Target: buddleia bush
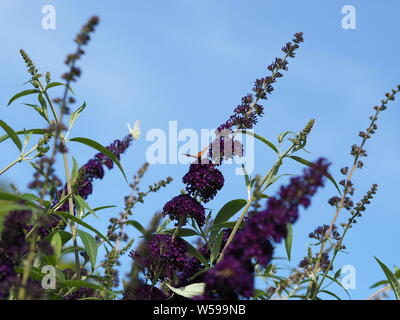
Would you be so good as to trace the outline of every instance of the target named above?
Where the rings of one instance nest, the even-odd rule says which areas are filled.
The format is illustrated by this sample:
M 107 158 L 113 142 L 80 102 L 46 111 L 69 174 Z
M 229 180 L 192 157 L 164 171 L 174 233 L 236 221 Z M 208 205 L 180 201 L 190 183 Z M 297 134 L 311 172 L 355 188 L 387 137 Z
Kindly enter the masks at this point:
M 0 258 L 0 299 L 43 299 L 66 300 L 91 299 L 159 300 L 206 299 L 305 299 L 337 298 L 336 289 L 346 290 L 339 281 L 341 270 L 333 268 L 335 260 L 345 249 L 345 238 L 362 216 L 379 188 L 374 183 L 361 199 L 354 199 L 353 176 L 362 168 L 369 139 L 376 133 L 378 120 L 399 91 L 400 86 L 387 93 L 378 105 L 374 106 L 368 128 L 360 132 L 358 142 L 350 147 L 351 162 L 336 174 L 330 173 L 330 162 L 327 158 L 305 159 L 298 154 L 306 148 L 315 120 L 300 125 L 305 129 L 296 132 L 285 127 L 277 138 L 265 137 L 257 133 L 257 125 L 264 115 L 264 106 L 278 81 L 288 70 L 289 65 L 300 51 L 304 33 L 298 32 L 282 47 L 282 55 L 267 66 L 264 77 L 255 80 L 250 92 L 243 97 L 226 121 L 217 126 L 214 141 L 196 155 L 191 156 L 192 161 L 182 179 L 185 189 L 180 190 L 155 213 L 148 226 L 143 226 L 133 214 L 134 207 L 168 186 L 173 178 L 167 176 L 144 189 L 140 184 L 150 164 L 145 163 L 132 179 L 126 175 L 120 161 L 126 150 L 138 143 L 140 130 L 137 123 L 126 135 L 105 146 L 92 138 L 73 136 L 73 126 L 79 123 L 79 115 L 86 110 L 86 104 L 77 107 L 73 88 L 81 73 L 79 61 L 99 22 L 99 17 L 92 17 L 81 29 L 75 38 L 76 50 L 64 60 L 68 71 L 56 82 L 51 73 L 39 70 L 28 53 L 21 49 L 20 54 L 26 66 L 29 77 L 26 89 L 13 96 L 8 102 L 9 109 L 23 97 L 31 102 L 24 105 L 35 110 L 43 124 L 42 128 L 15 130 L 2 119 L 0 125 L 4 132 L 0 142 L 11 141 L 19 151 L 19 157 L 0 170 L 0 174 L 14 170 L 23 162 L 32 165 L 33 177 L 27 183 L 30 193 L 22 193 L 14 186 L 3 188 L 0 194 L 1 218 Z M 275 159 L 267 172 L 251 176 L 244 169 L 244 199 L 232 199 L 219 209 L 210 202 L 224 192 L 225 179 L 220 169 L 228 161 L 245 153 L 245 146 L 237 138 L 242 135 L 248 135 L 262 143 L 262 152 L 274 153 Z M 294 262 L 291 258 L 293 235 L 292 226 L 311 204 L 315 194 L 329 183 L 335 193 L 328 201 L 333 211 L 333 219 L 309 232 L 310 244 L 301 261 Z M 125 196 L 122 211 L 109 220 L 107 230 L 99 230 L 86 221 L 92 214 L 102 220 L 101 211 L 114 206 L 91 207 L 87 201 L 109 170 L 119 170 L 130 187 L 130 193 Z M 391 290 L 400 298 L 399 271 L 390 269 L 376 257 L 386 278 L 372 286 L 380 289 L 369 298 L 374 299 Z M 304 170 L 272 193 L 271 186 L 279 183 L 288 174 L 280 171 L 286 161 L 295 161 Z M 69 151 L 70 143 L 82 144 L 93 150 L 94 156 L 80 165 Z M 282 272 L 283 261 L 275 258 L 275 247 L 283 242 L 288 259 L 293 266 L 289 275 Z M 130 256 L 131 266 L 121 266 L 121 256 Z M 55 87 L 62 88 L 62 94 L 59 98 L 52 94 Z M 99 257 L 100 247 L 105 247 L 105 256 Z M 63 172 L 57 172 L 56 165 L 62 163 Z M 130 270 L 128 275 L 121 273 L 121 268 Z M 141 234 L 132 238 L 134 228 Z M 65 260 L 72 255 L 73 261 Z

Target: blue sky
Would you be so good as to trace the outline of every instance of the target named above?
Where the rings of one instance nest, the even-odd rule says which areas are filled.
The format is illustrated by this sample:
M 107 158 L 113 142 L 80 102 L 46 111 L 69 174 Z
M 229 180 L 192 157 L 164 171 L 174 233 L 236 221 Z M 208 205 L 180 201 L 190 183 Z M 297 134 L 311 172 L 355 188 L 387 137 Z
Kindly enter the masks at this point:
M 17 50 L 24 48 L 42 71 L 50 70 L 55 80 L 65 71 L 64 56 L 75 49 L 72 39 L 83 23 L 93 14 L 100 15 L 101 23 L 80 64 L 84 75 L 74 87 L 79 102 L 87 101 L 87 108 L 72 131 L 72 136 L 85 136 L 106 144 L 127 134 L 126 122 L 141 120 L 143 137 L 133 145 L 121 162 L 131 177 L 145 160 L 145 152 L 150 143 L 145 141 L 146 132 L 153 128 L 168 129 L 168 120 L 177 120 L 179 128 L 212 128 L 223 122 L 252 86 L 254 80 L 266 74 L 266 66 L 281 54 L 280 49 L 298 30 L 304 32 L 305 40 L 295 59 L 290 61 L 289 72 L 276 84 L 274 92 L 265 105 L 266 114 L 256 127 L 256 132 L 275 142 L 279 133 L 288 130 L 299 131 L 311 117 L 316 119 L 316 125 L 309 139 L 308 149 L 311 153 L 302 155 L 311 160 L 323 155 L 332 162 L 332 173 L 337 177 L 340 168 L 351 163 L 350 146 L 358 142 L 358 132 L 366 128 L 372 109 L 388 90 L 400 83 L 398 56 L 399 2 L 394 0 L 299 1 L 225 0 L 186 1 L 182 0 L 154 1 L 69 1 L 51 0 L 44 1 L 0 0 L 0 28 L 2 36 L 0 93 L 1 109 L 0 118 L 16 129 L 38 127 L 44 125 L 36 115 L 18 102 L 6 109 L 7 100 L 22 88 L 28 76 Z M 397 165 L 399 133 L 397 129 L 400 115 L 399 103 L 395 101 L 380 118 L 378 132 L 367 144 L 368 157 L 362 170 L 357 172 L 353 180 L 357 189 L 355 199 L 361 198 L 373 182 L 379 184 L 379 191 L 368 210 L 345 241 L 349 254 L 338 257 L 336 268 L 349 264 L 356 267 L 357 290 L 349 290 L 354 299 L 366 298 L 372 291 L 367 287 L 384 277 L 373 256 L 377 256 L 390 267 L 400 263 L 396 244 L 399 243 L 398 225 L 400 221 L 397 199 L 400 170 Z M 328 184 L 315 198 L 310 209 L 302 212 L 300 219 L 294 228 L 294 246 L 293 261 L 298 262 L 306 253 L 307 236 L 317 225 L 330 223 L 334 212 L 326 202 L 336 191 Z M 161 209 L 165 202 L 182 188 L 181 178 L 187 170 L 186 165 L 155 165 L 150 168 L 143 182 L 144 186 L 170 175 L 175 179 L 174 183 L 148 199 L 147 203 L 136 208 L 134 218 L 147 223 L 154 212 Z M 122 202 L 129 189 L 118 171 L 107 172 L 106 179 L 95 183 L 95 193 L 88 202 L 94 207 L 111 204 L 122 206 Z M 229 200 L 246 197 L 243 177 L 235 176 L 231 165 L 222 168 L 226 181 L 225 187 L 209 205 L 216 211 Z M 26 190 L 26 180 L 33 172 L 28 164 L 21 164 L 6 174 L 2 181 L 12 181 L 22 190 Z M 272 165 L 273 154 L 256 142 L 256 172 L 262 174 Z M 57 17 L 56 30 L 44 30 L 41 26 L 41 8 L 47 4 L 55 5 Z M 341 7 L 351 4 L 356 8 L 357 30 L 344 30 L 341 26 Z M 0 167 L 4 166 L 18 156 L 11 143 L 0 144 Z M 94 154 L 84 146 L 71 144 L 70 150 L 81 164 Z M 103 221 L 91 220 L 104 231 L 109 218 L 117 213 L 111 209 L 102 213 Z M 282 173 L 301 173 L 301 166 L 287 161 L 282 168 Z M 123 259 L 125 273 L 129 267 L 129 259 Z M 346 212 L 342 212 L 340 222 L 346 221 Z M 285 252 L 279 247 L 277 256 Z

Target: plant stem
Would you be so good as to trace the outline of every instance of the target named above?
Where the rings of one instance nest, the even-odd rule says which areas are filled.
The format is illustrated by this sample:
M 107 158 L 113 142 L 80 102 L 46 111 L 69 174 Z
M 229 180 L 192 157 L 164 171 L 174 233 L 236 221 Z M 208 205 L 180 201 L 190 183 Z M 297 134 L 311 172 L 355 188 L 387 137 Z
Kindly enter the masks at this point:
M 38 146 L 38 144 L 37 144 L 30 150 L 26 153 L 21 155 L 15 160 L 11 162 L 11 163 L 1 170 L 0 171 L 0 175 L 2 174 L 11 168 L 16 164 L 22 161 L 28 156 L 36 150 L 37 150 Z
M 240 226 L 243 220 L 256 197 L 257 192 L 261 190 L 264 184 L 268 185 L 276 173 L 276 171 L 282 163 L 282 161 L 291 151 L 294 148 L 295 144 L 292 144 L 290 148 L 280 156 L 276 162 L 263 178 L 260 184 L 257 189 L 253 191 L 252 195 L 246 204 L 230 235 L 217 261 L 218 264 L 222 259 L 225 251 L 232 241 Z
M 325 240 L 321 244 L 320 250 L 317 258 L 313 272 L 315 276 L 317 282 L 318 282 L 317 275 L 319 271 L 319 265 L 322 255 L 324 251 L 327 240 L 329 239 L 340 212 L 343 209 L 345 200 L 348 193 L 348 188 L 346 187 L 349 182 L 351 182 L 351 179 L 357 167 L 359 158 L 360 158 L 360 153 L 356 153 L 354 156 L 354 160 L 350 171 L 346 177 L 344 186 L 344 191 L 340 201 L 325 237 Z M 366 133 L 363 137 L 362 141 L 359 147 L 361 151 L 366 142 L 372 133 L 373 133 L 375 124 L 378 118 L 379 113 L 380 113 L 389 101 L 389 96 L 387 99 L 381 101 L 381 106 L 377 108 L 375 114 L 371 117 L 371 121 Z M 312 282 L 311 282 L 308 288 L 306 297 L 308 298 L 311 292 Z M 315 290 L 314 291 L 311 298 L 315 298 L 319 291 Z M 317 287 L 320 288 L 320 286 Z
M 19 289 L 18 295 L 18 299 L 20 300 L 24 300 L 26 295 L 26 287 L 29 277 L 29 276 L 33 261 L 36 255 L 35 248 L 38 237 L 36 230 L 31 240 L 29 252 L 26 260 L 25 260 L 22 279 L 21 285 Z
M 72 194 L 72 186 L 67 153 L 64 151 L 65 147 L 62 153 L 65 174 L 66 178 L 67 190 L 69 196 L 68 200 L 69 208 L 69 215 L 75 215 L 74 208 L 74 204 Z M 62 134 L 61 123 L 60 123 L 63 114 L 63 110 L 60 111 L 60 118 L 58 117 L 54 107 L 50 98 L 48 94 L 44 88 L 40 80 L 38 82 L 40 87 L 42 90 L 51 109 L 56 123 L 57 134 L 55 138 L 60 140 L 61 144 L 66 145 L 66 142 Z M 76 267 L 77 279 L 80 280 L 81 276 L 79 254 L 77 249 L 74 250 L 74 255 Z M 77 233 L 77 229 L 74 222 L 70 222 L 70 226 L 72 234 L 72 238 L 74 247 L 77 248 L 77 242 L 76 237 Z M 63 105 L 65 102 L 67 97 L 67 93 L 64 94 Z M 68 88 L 67 86 L 66 91 L 67 92 Z

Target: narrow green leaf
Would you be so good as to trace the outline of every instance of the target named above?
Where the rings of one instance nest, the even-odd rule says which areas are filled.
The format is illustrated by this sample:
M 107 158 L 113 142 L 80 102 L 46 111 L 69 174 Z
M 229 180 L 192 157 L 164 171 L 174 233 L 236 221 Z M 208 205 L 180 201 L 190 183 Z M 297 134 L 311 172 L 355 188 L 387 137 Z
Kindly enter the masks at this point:
M 183 239 L 181 240 L 184 241 L 188 251 L 191 255 L 197 258 L 204 266 L 208 266 L 208 262 L 207 261 L 201 253 L 194 247 L 188 242 Z
M 86 138 L 81 137 L 78 137 L 70 139 L 70 141 L 78 142 L 84 144 L 93 148 L 106 155 L 107 156 L 118 166 L 126 180 L 127 181 L 125 173 L 118 159 L 115 155 L 115 154 L 97 142 L 93 140 Z
M 22 151 L 22 144 L 18 136 L 14 130 L 4 122 L 5 121 L 0 120 L 0 126 L 4 129 L 7 134 L 12 140 L 19 150 L 20 151 Z
M 242 164 L 241 163 L 242 170 L 244 174 L 246 189 L 247 189 L 248 199 L 250 199 L 250 198 L 251 186 L 252 188 L 250 178 L 246 169 L 244 165 Z M 253 181 L 255 181 L 254 179 Z
M 213 263 L 218 257 L 221 249 L 223 234 L 222 230 L 216 237 L 211 250 L 210 262 Z
M 60 281 L 59 284 L 62 287 L 69 287 L 86 288 L 99 289 L 97 290 L 105 291 L 113 295 L 116 295 L 116 293 L 101 286 L 91 282 L 88 282 L 80 280 L 81 281 L 75 280 L 67 280 L 63 281 Z
M 232 221 L 234 222 L 224 222 L 216 224 L 215 224 L 209 229 L 210 233 L 212 231 L 219 231 L 220 229 L 227 228 L 232 228 L 236 225 L 236 221 Z M 243 225 L 243 223 L 242 223 L 240 227 L 244 226 Z
M 36 89 L 32 89 L 30 90 L 26 90 L 18 93 L 12 97 L 9 101 L 7 105 L 8 106 L 14 101 L 19 98 L 24 96 L 36 93 L 40 93 L 40 91 Z
M 237 200 L 232 200 L 226 203 L 220 210 L 216 216 L 215 220 L 214 221 L 214 225 L 216 225 L 220 223 L 228 221 L 229 219 L 239 211 L 246 205 L 247 201 L 243 199 L 235 199 Z
M 40 269 L 32 266 L 30 272 L 29 277 L 32 279 L 36 281 L 41 281 L 45 274 L 41 273 Z M 16 266 L 14 269 L 16 273 L 20 274 L 22 275 L 24 271 L 24 268 L 19 266 Z
M 287 256 L 290 263 L 291 257 L 292 244 L 293 238 L 293 233 L 292 224 L 288 223 L 287 226 L 287 235 L 285 239 L 285 245 Z
M 247 134 L 254 137 L 264 143 L 269 147 L 275 152 L 278 154 L 279 154 L 279 152 L 277 148 L 274 144 L 263 137 L 259 135 L 252 132 L 251 132 L 244 130 L 240 130 L 241 133 Z
M 72 234 L 66 231 L 62 230 L 56 230 L 58 231 L 54 231 L 48 235 L 45 239 L 49 241 L 50 239 L 50 242 L 55 233 L 58 233 L 61 239 L 61 241 L 62 245 L 66 244 L 72 237 Z
M 145 234 L 145 229 L 138 221 L 134 220 L 130 220 L 125 223 L 125 224 L 132 225 L 134 227 L 143 234 Z
M 65 84 L 58 82 L 53 82 L 51 83 L 46 86 L 46 90 L 52 88 L 52 87 L 61 86 L 65 85 Z
M 298 162 L 310 167 L 312 164 L 313 163 L 309 161 L 297 156 L 289 156 L 289 157 Z M 328 173 L 325 176 L 332 182 L 338 191 L 341 196 L 341 192 L 337 183 L 333 177 Z
M 14 132 L 18 135 L 25 134 L 39 134 L 41 135 L 45 133 L 46 131 L 43 129 L 27 129 L 29 130 L 25 130 Z M 6 140 L 11 137 L 7 134 L 0 137 L 0 143 Z
M 292 131 L 288 131 L 284 132 L 278 135 L 278 143 L 282 143 L 284 139 L 287 134 L 291 133 L 295 135 L 296 135 L 296 133 Z
M 99 231 L 88 224 L 84 222 L 78 218 L 65 212 L 59 211 L 58 211 L 53 212 L 53 213 L 62 217 L 73 221 L 83 226 L 89 230 L 95 233 L 111 246 L 113 246 L 112 245 L 106 237 L 100 232 Z
M 41 106 L 43 117 L 48 121 L 49 121 L 48 118 L 48 111 L 47 104 L 44 98 L 43 97 L 42 93 L 39 93 L 38 98 L 38 100 Z
M 78 173 L 79 167 L 77 160 L 73 157 L 72 156 L 73 164 L 71 176 L 71 184 L 74 186 L 76 183 L 78 177 Z
M 389 284 L 389 281 L 387 280 L 383 280 L 376 282 L 376 283 L 369 287 L 369 289 L 372 289 L 380 286 Z
M 84 102 L 83 105 L 73 112 L 72 113 L 70 117 L 69 124 L 69 129 L 70 131 L 72 127 L 82 111 L 86 108 L 86 102 Z
M 15 202 L 24 201 L 24 205 L 28 205 L 34 207 L 36 207 L 36 205 L 32 202 L 26 199 L 25 197 L 13 194 L 8 193 L 0 192 L 0 200 L 6 200 Z
M 199 235 L 196 231 L 188 228 L 180 228 L 177 233 L 176 235 L 177 237 L 181 237 L 198 236 Z M 172 228 L 174 229 L 167 229 L 162 232 L 162 234 L 173 235 L 175 232 L 176 228 Z
M 52 235 L 50 243 L 54 250 L 55 256 L 57 257 L 61 254 L 62 246 L 62 240 L 61 235 L 57 232 Z
M 89 257 L 92 268 L 92 272 L 93 272 L 96 266 L 98 247 L 96 240 L 88 233 L 82 230 L 78 230 L 77 232 L 81 239 L 84 246 Z
M 342 300 L 341 298 L 332 292 L 327 290 L 320 290 L 320 292 L 327 294 L 334 297 L 338 300 Z
M 400 300 L 400 283 L 399 281 L 387 266 L 377 258 L 375 257 L 374 257 L 379 264 L 386 276 L 391 286 L 396 298 L 396 300 Z

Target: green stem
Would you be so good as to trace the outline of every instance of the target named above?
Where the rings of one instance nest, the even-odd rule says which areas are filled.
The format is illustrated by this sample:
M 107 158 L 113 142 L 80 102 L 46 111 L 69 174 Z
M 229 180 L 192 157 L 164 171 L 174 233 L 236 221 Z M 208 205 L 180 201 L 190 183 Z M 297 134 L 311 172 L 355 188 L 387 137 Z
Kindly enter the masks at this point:
M 74 204 L 72 194 L 72 189 L 71 178 L 69 169 L 69 165 L 67 153 L 64 151 L 62 154 L 65 174 L 66 176 L 67 191 L 69 196 L 68 200 L 69 208 L 69 214 L 74 216 Z M 56 123 L 57 133 L 56 139 L 58 138 L 63 145 L 67 144 L 62 134 L 62 130 L 60 127 L 61 124 L 51 100 L 48 94 L 44 88 L 40 80 L 38 80 L 39 85 L 46 98 L 47 101 L 52 111 L 54 119 Z M 80 269 L 80 265 L 79 254 L 77 249 L 75 249 L 74 254 L 76 267 L 77 279 L 80 280 L 81 276 Z M 70 226 L 72 235 L 73 244 L 75 248 L 77 247 L 77 242 L 76 237 L 77 233 L 77 229 L 74 222 L 70 222 Z M 63 103 L 64 103 L 67 96 L 65 93 Z M 62 109 L 59 115 L 62 115 Z
M 256 190 L 254 190 L 252 195 L 246 204 L 230 235 L 217 261 L 218 264 L 222 259 L 227 247 L 229 246 L 238 230 L 243 220 L 251 206 L 253 201 L 256 199 L 255 195 L 261 190 L 265 183 L 267 187 L 276 173 L 276 171 L 280 166 L 284 158 L 291 152 L 295 145 L 296 144 L 292 144 L 290 148 L 280 156 L 276 162 L 263 178 L 260 184 Z M 265 191 L 265 188 L 262 190 Z
M 32 238 L 28 255 L 26 260 L 25 260 L 22 279 L 18 294 L 18 300 L 24 300 L 26 296 L 26 287 L 29 277 L 30 272 L 32 265 L 33 262 L 36 255 L 35 250 L 36 243 L 38 238 L 37 232 L 35 232 Z
M 0 175 L 4 173 L 14 166 L 16 164 L 22 161 L 28 156 L 36 150 L 37 150 L 38 146 L 38 144 L 37 144 L 30 150 L 26 153 L 21 155 L 15 160 L 13 161 L 8 165 L 0 171 Z

